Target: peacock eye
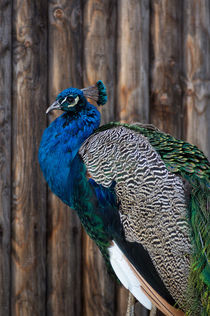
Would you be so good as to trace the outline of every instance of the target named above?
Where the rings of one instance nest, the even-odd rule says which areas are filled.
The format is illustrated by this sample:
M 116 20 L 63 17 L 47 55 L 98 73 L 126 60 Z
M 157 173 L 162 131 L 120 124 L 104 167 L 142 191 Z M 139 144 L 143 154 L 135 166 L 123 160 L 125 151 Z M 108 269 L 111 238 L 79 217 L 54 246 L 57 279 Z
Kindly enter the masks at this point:
M 66 98 L 66 100 L 70 105 L 73 101 L 74 102 L 75 99 L 73 98 L 75 97 L 69 96 Z
M 65 103 L 66 101 L 67 105 L 68 108 L 73 107 L 77 104 L 79 100 L 79 96 L 78 95 L 75 99 L 73 96 L 69 96 L 65 97 L 62 101 L 59 101 L 60 105 L 63 107 L 65 107 Z

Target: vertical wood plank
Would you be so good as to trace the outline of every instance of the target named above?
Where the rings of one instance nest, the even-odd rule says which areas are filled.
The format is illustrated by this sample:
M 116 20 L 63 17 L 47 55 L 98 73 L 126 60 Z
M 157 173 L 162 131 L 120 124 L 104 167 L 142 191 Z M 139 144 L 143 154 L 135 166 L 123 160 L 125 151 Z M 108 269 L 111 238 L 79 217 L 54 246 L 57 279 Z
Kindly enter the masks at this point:
M 127 291 L 112 282 L 107 274 L 102 257 L 93 243 L 87 236 L 82 236 L 80 223 L 76 215 L 50 192 L 46 206 L 46 186 L 37 163 L 37 152 L 41 135 L 46 125 L 45 110 L 49 104 L 47 100 L 47 92 L 51 103 L 59 91 L 70 86 L 83 87 L 94 84 L 97 80 L 102 79 L 108 88 L 109 103 L 100 109 L 103 123 L 113 120 L 148 122 L 149 115 L 152 123 L 165 131 L 194 143 L 210 157 L 210 93 L 210 4 L 208 0 L 173 0 L 169 1 L 151 0 L 151 20 L 149 20 L 149 0 L 102 0 L 57 0 L 42 1 L 20 0 L 1 0 L 0 5 L 0 123 L 1 127 L 0 142 L 0 315 L 21 315 L 88 315 L 124 315 L 127 307 Z M 11 20 L 13 20 L 13 81 L 11 77 L 11 61 L 10 44 Z M 49 3 L 49 53 L 47 57 L 47 7 Z M 46 209 L 48 205 L 48 232 L 46 241 Z M 151 86 L 151 106 L 149 110 L 149 73 Z M 13 101 L 12 122 L 11 121 L 11 97 Z M 139 309 L 135 313 L 142 315 L 146 313 Z M 50 114 L 49 121 L 55 118 L 56 114 Z M 9 94 L 13 83 L 13 97 Z M 11 224 L 11 197 L 13 204 Z M 49 73 L 46 65 L 49 57 Z M 12 246 L 10 259 L 10 237 Z M 14 18 L 11 18 L 12 5 Z M 10 260 L 11 262 L 11 281 L 10 278 Z M 149 53 L 149 37 L 151 42 Z M 49 90 L 47 87 L 49 74 Z
M 119 0 L 117 14 L 118 14 L 117 41 L 117 102 L 116 106 L 117 120 L 120 120 L 124 122 L 139 122 L 146 123 L 149 119 L 149 28 L 149 18 L 149 2 L 144 0 L 139 1 L 135 0 Z M 125 315 L 127 306 L 128 291 L 123 290 L 118 290 L 117 309 L 117 315 Z
M 108 99 L 108 103 L 103 107 L 99 108 L 102 115 L 102 124 L 114 119 L 115 84 L 115 44 L 116 14 L 116 1 L 111 1 L 85 0 L 84 11 L 83 29 L 84 35 L 84 86 L 86 87 L 94 84 L 101 79 L 107 85 Z M 104 261 L 98 249 L 92 240 L 84 233 L 83 246 L 83 288 L 83 315 L 89 316 L 98 315 L 115 315 L 115 291 L 114 284 L 107 272 Z
M 128 299 L 128 290 L 121 285 L 119 283 L 116 287 L 116 293 L 117 291 L 116 300 L 116 316 L 121 316 L 121 315 L 125 316 L 126 314 Z
M 1 175 L 0 180 L 0 315 L 9 315 L 10 311 L 10 239 L 11 191 L 11 70 L 11 13 L 11 5 L 10 1 L 5 0 L 0 2 L 0 19 L 1 23 L 0 32 L 0 88 L 0 159 L 0 171 Z
M 11 264 L 12 280 L 11 313 L 18 316 L 45 315 L 46 274 L 45 269 L 46 249 L 45 245 L 46 241 L 46 186 L 39 167 L 37 157 L 39 144 L 42 132 L 45 126 L 46 119 L 43 113 L 43 107 L 46 103 L 47 79 L 47 43 L 46 30 L 47 12 L 46 1 L 37 0 L 36 2 L 29 0 L 25 1 L 15 0 L 13 4 L 13 111 L 13 159 L 12 163 L 13 169 L 13 199 L 12 222 L 12 260 Z
M 196 145 L 210 158 L 210 97 L 210 27 L 210 3 L 208 0 L 198 1 L 194 0 L 190 1 L 184 1 L 184 19 L 185 23 L 184 28 L 184 58 L 185 82 L 184 101 L 185 119 L 184 126 L 185 138 L 190 142 Z
M 81 225 L 75 213 L 66 206 L 55 196 L 49 191 L 48 216 L 48 259 L 47 257 L 48 267 L 47 273 L 48 281 L 47 309 L 48 315 L 58 316 L 81 315 L 81 239 Z M 49 0 L 49 98 L 51 104 L 55 99 L 56 95 L 64 89 L 71 86 L 81 88 L 82 86 L 81 59 L 82 47 L 81 24 L 81 5 L 80 1 L 74 0 L 75 1 Z M 61 114 L 61 112 L 53 112 L 50 116 L 50 120 Z
M 83 258 L 83 308 L 82 315 L 90 316 L 94 315 L 103 316 L 110 316 L 115 315 L 114 307 L 115 301 L 115 294 L 114 281 L 110 277 L 105 266 L 104 260 L 101 254 L 96 246 L 92 240 L 84 233 L 83 237 L 84 241 Z
M 151 63 L 150 74 L 151 72 L 150 89 L 150 122 L 162 130 L 175 136 L 181 138 L 182 134 L 183 112 L 182 113 L 183 91 L 183 51 L 182 47 L 183 43 L 183 0 L 177 0 L 167 1 L 151 0 L 151 49 L 150 53 Z M 157 311 L 157 315 L 164 315 L 159 311 Z
M 105 106 L 100 108 L 102 119 L 102 124 L 109 122 L 114 119 L 115 111 L 115 87 L 116 57 L 115 53 L 116 47 L 116 0 L 112 1 L 110 0 L 106 1 L 94 0 L 86 0 L 83 13 L 84 15 L 83 27 L 84 37 L 84 67 L 83 71 L 84 87 L 95 84 L 98 80 L 102 80 L 105 84 L 107 88 L 108 102 Z
M 183 0 L 178 0 L 166 1 L 152 0 L 151 5 L 151 71 L 151 93 L 150 116 L 151 123 L 158 127 L 162 130 L 180 138 L 182 134 L 182 127 L 183 115 L 182 111 L 183 91 L 182 87 L 183 63 L 183 51 L 182 47 L 183 43 L 183 19 Z
M 118 41 L 117 50 L 117 85 L 118 83 L 117 91 L 117 118 L 123 121 L 133 122 L 138 121 L 146 123 L 149 117 L 149 78 L 148 74 L 149 68 L 149 2 L 146 0 L 118 0 L 118 30 L 117 37 Z

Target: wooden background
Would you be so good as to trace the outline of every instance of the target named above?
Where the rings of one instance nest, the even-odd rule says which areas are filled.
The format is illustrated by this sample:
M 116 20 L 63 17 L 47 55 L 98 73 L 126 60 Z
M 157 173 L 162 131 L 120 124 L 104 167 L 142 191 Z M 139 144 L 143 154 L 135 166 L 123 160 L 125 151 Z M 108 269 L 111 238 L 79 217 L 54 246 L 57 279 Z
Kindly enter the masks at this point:
M 0 184 L 0 316 L 71 316 L 120 316 L 125 314 L 127 299 L 127 292 L 114 283 L 107 274 L 100 254 L 92 242 L 82 230 L 77 216 L 59 201 L 47 188 L 37 161 L 37 153 L 41 136 L 48 122 L 55 118 L 55 113 L 46 118 L 45 110 L 61 90 L 70 86 L 82 88 L 93 84 L 101 78 L 108 87 L 109 101 L 102 110 L 103 123 L 113 120 L 151 122 L 163 130 L 195 144 L 210 157 L 209 131 L 210 125 L 210 0 L 55 0 L 0 0 L 0 6 L 0 169 L 1 173 Z M 138 315 L 146 315 L 142 310 Z

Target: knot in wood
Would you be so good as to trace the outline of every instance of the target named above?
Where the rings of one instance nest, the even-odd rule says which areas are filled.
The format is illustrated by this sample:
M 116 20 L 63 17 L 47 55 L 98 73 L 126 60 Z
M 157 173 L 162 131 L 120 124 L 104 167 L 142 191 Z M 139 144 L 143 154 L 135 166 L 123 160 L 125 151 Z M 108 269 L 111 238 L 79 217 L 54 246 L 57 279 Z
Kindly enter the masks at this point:
M 176 63 L 174 58 L 172 56 L 169 60 L 170 66 L 172 66 L 172 68 L 175 64 Z
M 26 40 L 24 44 L 26 48 L 28 48 L 32 46 L 32 43 L 28 40 Z
M 168 101 L 168 95 L 165 93 L 164 93 L 160 96 L 160 100 L 161 104 L 166 105 Z
M 188 88 L 186 92 L 187 96 L 192 96 L 194 93 L 193 89 L 189 88 L 189 90 Z
M 54 17 L 57 19 L 62 19 L 64 15 L 64 11 L 60 8 L 58 8 L 54 10 Z

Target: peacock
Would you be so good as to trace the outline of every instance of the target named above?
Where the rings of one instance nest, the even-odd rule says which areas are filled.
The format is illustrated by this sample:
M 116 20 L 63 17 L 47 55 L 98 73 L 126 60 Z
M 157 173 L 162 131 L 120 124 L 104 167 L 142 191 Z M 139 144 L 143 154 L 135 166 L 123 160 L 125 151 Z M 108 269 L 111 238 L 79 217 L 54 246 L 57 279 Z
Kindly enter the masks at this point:
M 110 273 L 116 275 L 118 279 L 142 305 L 151 310 L 153 304 L 166 315 L 210 315 L 209 290 L 210 286 L 209 237 L 210 164 L 202 152 L 195 146 L 162 132 L 153 126 L 138 123 L 132 124 L 113 122 L 100 127 L 100 113 L 96 107 L 107 103 L 106 86 L 99 80 L 95 85 L 84 89 L 69 88 L 59 93 L 54 103 L 47 109 L 46 113 L 58 109 L 65 112 L 54 120 L 44 132 L 40 144 L 38 158 L 42 172 L 51 190 L 65 203 L 76 211 L 87 233 L 96 243 L 104 258 Z M 97 104 L 93 105 L 87 100 L 94 100 Z

